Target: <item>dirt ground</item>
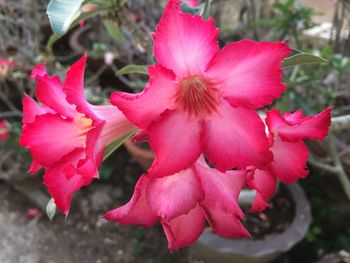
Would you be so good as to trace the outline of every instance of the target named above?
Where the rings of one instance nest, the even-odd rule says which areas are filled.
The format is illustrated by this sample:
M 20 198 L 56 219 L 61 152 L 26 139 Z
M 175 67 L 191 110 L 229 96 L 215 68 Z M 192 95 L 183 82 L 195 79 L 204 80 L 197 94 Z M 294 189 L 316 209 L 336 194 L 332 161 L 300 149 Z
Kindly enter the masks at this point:
M 80 194 L 74 204 L 70 214 L 66 219 L 61 215 L 56 216 L 53 222 L 50 222 L 46 215 L 41 215 L 32 219 L 26 217 L 25 212 L 33 206 L 23 196 L 19 194 L 8 185 L 0 181 L 0 263 L 75 263 L 79 262 L 90 263 L 112 263 L 145 262 L 149 263 L 172 262 L 187 262 L 188 254 L 187 249 L 171 254 L 166 249 L 167 245 L 161 229 L 158 225 L 152 229 L 145 229 L 127 226 L 123 226 L 108 222 L 99 216 L 104 212 L 99 207 L 101 202 L 110 207 L 121 205 L 117 200 L 116 195 L 111 195 L 109 186 L 98 184 L 93 186 L 88 190 Z

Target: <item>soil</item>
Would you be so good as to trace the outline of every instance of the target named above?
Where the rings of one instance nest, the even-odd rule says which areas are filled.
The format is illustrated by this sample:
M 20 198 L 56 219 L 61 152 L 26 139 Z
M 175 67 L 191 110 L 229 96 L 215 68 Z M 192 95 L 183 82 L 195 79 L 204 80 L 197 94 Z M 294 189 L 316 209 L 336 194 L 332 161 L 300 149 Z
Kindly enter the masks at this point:
M 295 206 L 291 196 L 284 185 L 280 184 L 278 192 L 275 197 L 273 197 L 268 208 L 260 213 L 246 213 L 246 218 L 245 225 L 248 230 L 251 234 L 254 239 L 263 239 L 265 240 L 273 238 L 276 234 L 281 233 L 290 226 L 293 220 L 295 215 Z

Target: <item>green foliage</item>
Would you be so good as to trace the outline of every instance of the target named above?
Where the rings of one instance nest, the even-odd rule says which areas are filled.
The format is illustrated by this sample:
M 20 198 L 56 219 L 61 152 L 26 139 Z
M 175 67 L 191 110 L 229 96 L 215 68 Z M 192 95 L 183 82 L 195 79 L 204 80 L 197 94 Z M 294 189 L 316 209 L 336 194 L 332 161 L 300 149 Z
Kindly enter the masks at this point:
M 47 8 L 47 14 L 49 18 L 51 27 L 54 33 L 59 37 L 65 34 L 68 30 L 73 22 L 81 13 L 80 9 L 82 4 L 82 0 L 51 0 Z
M 113 142 L 107 146 L 106 147 L 104 152 L 104 156 L 103 160 L 105 160 L 117 149 L 128 139 L 133 135 L 134 135 L 136 131 L 133 131 L 129 133 Z
M 316 55 L 305 53 L 299 53 L 297 54 L 296 54 L 286 58 L 283 62 L 282 65 L 283 68 L 286 68 L 298 65 L 323 63 L 327 63 L 328 61 Z
M 148 75 L 147 66 L 145 65 L 138 65 L 130 64 L 117 71 L 116 74 L 118 76 L 132 73 L 136 73 Z

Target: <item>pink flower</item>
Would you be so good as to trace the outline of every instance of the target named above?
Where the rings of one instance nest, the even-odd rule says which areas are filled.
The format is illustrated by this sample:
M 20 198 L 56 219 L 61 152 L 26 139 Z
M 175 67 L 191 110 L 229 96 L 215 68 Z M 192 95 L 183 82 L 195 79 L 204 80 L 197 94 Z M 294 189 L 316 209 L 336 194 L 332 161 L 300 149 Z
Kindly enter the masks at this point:
M 9 122 L 7 120 L 3 119 L 1 120 L 0 121 L 0 141 L 4 141 L 8 139 L 9 139 L 10 135 L 9 136 L 10 127 L 11 127 Z
M 150 175 L 163 176 L 170 175 L 185 169 L 194 163 L 203 152 L 210 163 L 222 171 L 236 167 L 241 169 L 251 165 L 261 168 L 272 160 L 272 154 L 269 150 L 269 144 L 264 131 L 264 124 L 254 110 L 266 106 L 281 95 L 285 88 L 281 81 L 282 77 L 281 62 L 291 51 L 285 43 L 254 42 L 249 39 L 230 44 L 220 50 L 217 41 L 218 31 L 215 27 L 213 19 L 203 20 L 199 15 L 182 14 L 178 0 L 170 0 L 154 34 L 154 53 L 159 64 L 148 67 L 150 79 L 144 91 L 139 94 L 113 93 L 110 101 L 121 110 L 131 122 L 142 128 L 141 138 L 149 137 L 151 146 L 156 155 L 156 159 L 149 171 Z
M 198 1 L 196 0 L 182 0 L 182 2 L 187 4 L 192 7 L 197 7 L 198 5 Z
M 9 71 L 10 70 L 14 68 L 16 64 L 15 61 L 7 60 L 0 57 L 0 77 L 4 77 L 3 78 L 7 76 Z
M 90 184 L 93 178 L 98 178 L 98 168 L 102 161 L 105 146 L 134 130 L 135 126 L 128 122 L 122 113 L 112 105 L 98 106 L 89 104 L 84 97 L 84 73 L 86 61 L 86 55 L 79 60 L 67 71 L 66 80 L 62 83 L 58 76 L 49 76 L 46 72 L 44 64 L 37 66 L 32 73 L 32 77 L 37 80 L 36 95 L 41 104 L 40 106 L 30 97 L 26 95 L 23 101 L 23 128 L 20 143 L 29 150 L 33 157 L 33 161 L 29 171 L 34 173 L 43 166 L 45 168 L 44 183 L 48 188 L 48 192 L 52 195 L 58 208 L 67 215 L 69 211 L 71 198 L 74 192 L 83 186 Z
M 277 178 L 284 183 L 292 183 L 308 175 L 308 171 L 306 168 L 309 151 L 303 139 L 315 139 L 322 140 L 327 136 L 331 120 L 330 113 L 333 107 L 330 107 L 315 116 L 303 117 L 303 113 L 300 109 L 294 113 L 286 113 L 283 115 L 276 109 L 267 112 L 266 123 L 268 127 L 271 145 L 270 149 L 275 157 L 265 170 L 253 169 L 252 168 L 248 176 L 248 183 L 250 187 L 256 189 L 256 196 L 251 211 L 261 211 L 269 204 L 265 201 L 274 195 L 276 187 L 276 180 Z
M 27 218 L 31 218 L 29 219 L 33 218 L 38 217 L 36 216 L 40 215 L 40 213 L 39 209 L 35 208 L 31 208 L 27 210 L 25 214 Z
M 190 245 L 196 241 L 204 229 L 206 219 L 209 223 L 213 232 L 221 236 L 230 238 L 249 237 L 250 235 L 241 223 L 244 215 L 239 206 L 237 200 L 240 191 L 245 182 L 246 171 L 242 170 L 230 171 L 223 173 L 209 167 L 202 156 L 192 166 L 173 175 L 160 178 L 151 177 L 147 175 L 142 175 L 136 185 L 134 193 L 131 199 L 128 203 L 105 214 L 106 219 L 124 224 L 132 224 L 150 227 L 159 220 L 163 227 L 166 236 L 168 240 L 168 246 L 170 250 L 176 250 L 184 246 Z

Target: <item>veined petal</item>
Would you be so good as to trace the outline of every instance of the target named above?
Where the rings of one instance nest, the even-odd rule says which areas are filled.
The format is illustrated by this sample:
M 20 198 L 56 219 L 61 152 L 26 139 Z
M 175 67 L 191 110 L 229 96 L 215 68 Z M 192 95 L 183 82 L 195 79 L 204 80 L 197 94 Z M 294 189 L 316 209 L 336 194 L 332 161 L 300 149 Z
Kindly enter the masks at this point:
M 272 110 L 267 112 L 266 122 L 269 128 L 270 132 L 280 136 L 283 140 L 291 142 L 309 138 L 310 139 L 317 139 L 322 140 L 327 136 L 329 128 L 331 121 L 331 117 L 330 113 L 333 107 L 329 107 L 323 111 L 318 114 L 314 116 L 303 117 L 301 111 L 297 111 L 297 112 L 293 114 L 287 113 L 283 115 L 277 110 Z
M 287 183 L 292 183 L 298 180 L 299 178 L 303 178 L 308 175 L 308 171 L 306 168 L 309 151 L 306 145 L 303 141 L 291 142 L 287 142 L 277 137 L 271 149 L 274 155 L 274 160 L 269 166 L 274 175 L 279 178 L 282 182 Z
M 234 167 L 243 168 L 248 166 L 263 167 L 272 160 L 272 154 L 268 149 L 268 140 L 265 133 L 265 128 L 263 123 L 257 113 L 251 110 L 240 108 L 235 108 L 223 99 L 219 106 L 218 112 L 214 114 L 204 121 L 202 144 L 203 144 L 203 151 L 209 162 L 215 165 L 220 170 L 226 170 Z
M 238 196 L 242 188 L 245 183 L 246 177 L 246 171 L 241 170 L 233 171 L 228 171 L 225 173 L 219 172 L 218 170 L 210 168 L 205 163 L 205 167 L 197 162 L 194 167 L 195 174 L 197 175 L 200 180 L 201 184 L 204 194 L 205 198 L 203 201 L 204 206 L 225 211 L 225 212 L 235 214 L 238 218 L 243 218 L 243 213 L 238 204 L 237 201 Z
M 53 166 L 49 168 L 45 171 L 43 184 L 48 187 L 48 191 L 53 198 L 58 209 L 67 215 L 69 211 L 72 197 L 75 191 L 79 190 L 83 186 L 90 184 L 93 178 L 88 178 L 84 177 L 77 173 L 75 167 L 78 161 L 82 158 L 84 158 L 84 154 L 83 149 L 75 149 L 74 151 L 67 155 L 60 161 Z
M 218 52 L 210 63 L 206 74 L 211 80 L 221 91 L 223 95 L 233 106 L 251 108 L 256 109 L 271 104 L 273 100 L 279 97 L 285 90 L 285 86 L 282 82 L 282 73 L 281 64 L 283 60 L 291 51 L 286 44 L 279 42 L 274 43 L 266 42 L 256 42 L 249 40 L 242 40 L 228 45 Z
M 174 251 L 185 246 L 188 246 L 194 243 L 199 237 L 203 231 L 205 224 L 205 217 L 202 208 L 198 206 L 195 207 L 186 214 L 181 215 L 169 221 L 165 220 L 161 220 L 162 225 L 168 242 L 168 250 Z
M 64 156 L 76 149 L 85 146 L 86 139 L 76 125 L 72 119 L 63 119 L 61 116 L 52 114 L 45 114 L 36 117 L 35 121 L 26 125 L 21 133 L 20 144 L 29 150 L 37 162 L 45 166 L 49 166 L 60 160 Z
M 192 168 L 189 168 L 170 176 L 164 176 L 166 177 L 152 179 L 149 183 L 147 194 L 150 206 L 155 213 L 163 219 L 167 221 L 174 219 L 176 217 L 186 214 L 191 210 L 196 207 L 198 202 L 204 197 L 200 187 L 198 180 L 194 174 Z
M 135 186 L 134 193 L 130 201 L 126 204 L 120 207 L 110 211 L 105 214 L 103 217 L 110 221 L 115 221 L 124 224 L 142 225 L 148 227 L 150 227 L 154 225 L 158 219 L 158 216 L 154 213 L 150 207 L 146 197 L 146 193 L 149 181 L 148 176 L 142 175 Z
M 203 73 L 206 69 L 209 62 L 213 56 L 219 49 L 217 41 L 218 30 L 214 25 L 214 20 L 211 18 L 204 20 L 198 15 L 193 16 L 189 14 L 183 14 L 178 0 L 169 0 L 162 17 L 159 22 L 155 32 L 154 51 L 158 63 L 175 72 L 176 76 L 183 77 Z
M 148 173 L 153 176 L 159 177 L 171 175 L 185 169 L 191 165 L 197 160 L 201 153 L 200 135 L 201 131 L 201 122 L 190 118 L 189 116 L 178 111 L 168 111 L 163 114 L 160 121 L 151 124 L 146 132 L 148 133 L 151 139 L 150 144 L 156 155 L 156 158 Z
M 149 66 L 148 68 L 150 79 L 144 90 L 138 94 L 133 94 L 118 92 L 113 93 L 110 99 L 112 104 L 118 107 L 130 121 L 142 128 L 146 128 L 151 122 L 156 121 L 165 110 L 170 109 L 170 110 L 175 109 L 175 95 L 177 82 L 175 80 L 175 75 L 170 71 L 159 65 Z
M 36 79 L 36 96 L 39 101 L 54 111 L 58 113 L 63 116 L 73 118 L 76 114 L 73 106 L 68 103 L 66 99 L 66 95 L 63 91 L 61 82 L 58 76 L 54 76 L 52 77 L 47 74 L 46 70 L 44 65 L 37 65 L 32 72 L 31 77 Z

